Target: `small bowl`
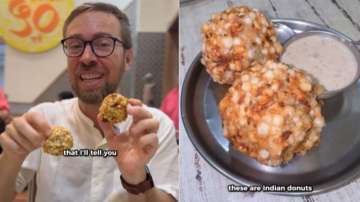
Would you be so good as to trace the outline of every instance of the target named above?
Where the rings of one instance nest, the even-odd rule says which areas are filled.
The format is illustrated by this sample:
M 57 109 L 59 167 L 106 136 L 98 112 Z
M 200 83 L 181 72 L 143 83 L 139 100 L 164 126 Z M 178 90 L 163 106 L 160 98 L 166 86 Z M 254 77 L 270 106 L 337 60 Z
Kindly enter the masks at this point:
M 281 44 L 285 44 L 285 42 L 291 38 L 295 35 L 296 35 L 295 31 L 288 26 L 282 23 L 281 23 L 275 22 L 277 23 L 273 23 L 273 25 L 276 31 L 277 37 L 279 41 Z
M 307 31 L 293 36 L 288 40 L 287 40 L 284 45 L 285 51 L 286 53 L 286 49 L 289 45 L 297 40 L 307 37 L 315 35 L 318 35 L 334 39 L 343 44 L 348 48 L 353 55 L 355 59 L 357 66 L 356 74 L 350 82 L 345 86 L 341 88 L 334 90 L 328 91 L 330 90 L 325 90 L 325 92 L 318 97 L 321 99 L 325 99 L 330 98 L 340 93 L 341 93 L 351 86 L 352 86 L 356 83 L 360 76 L 360 53 L 354 41 L 353 41 L 348 37 L 338 32 L 333 32 L 327 31 L 318 30 L 314 31 Z M 282 61 L 282 57 L 281 55 L 281 59 Z

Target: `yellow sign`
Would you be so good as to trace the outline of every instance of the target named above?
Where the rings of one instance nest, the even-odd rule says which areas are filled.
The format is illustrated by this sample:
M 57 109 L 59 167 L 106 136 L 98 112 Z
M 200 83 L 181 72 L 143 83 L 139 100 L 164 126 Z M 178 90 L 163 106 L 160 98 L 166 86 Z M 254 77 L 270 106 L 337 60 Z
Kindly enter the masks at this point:
M 0 0 L 0 23 L 0 35 L 2 35 L 7 44 L 16 49 L 27 52 L 42 52 L 57 46 L 62 37 L 62 29 L 65 19 L 70 13 L 74 6 L 74 0 Z
M 4 25 L 3 27 L 3 20 L 4 22 L 2 15 L 3 17 L 3 14 L 1 10 L 2 10 L 0 6 L 0 39 L 2 37 L 3 33 L 3 29 Z M 1 6 L 1 2 L 0 4 Z

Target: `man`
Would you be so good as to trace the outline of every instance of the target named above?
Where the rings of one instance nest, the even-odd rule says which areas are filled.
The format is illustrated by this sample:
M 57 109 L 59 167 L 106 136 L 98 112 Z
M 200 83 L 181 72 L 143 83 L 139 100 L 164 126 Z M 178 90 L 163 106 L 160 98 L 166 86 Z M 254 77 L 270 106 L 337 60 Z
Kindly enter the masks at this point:
M 121 75 L 128 69 L 132 59 L 131 43 L 128 19 L 122 12 L 112 5 L 101 3 L 87 3 L 75 9 L 65 22 L 63 31 L 64 35 L 62 42 L 64 51 L 68 58 L 68 76 L 72 87 L 78 98 L 52 103 L 44 103 L 33 108 L 21 117 L 16 118 L 7 126 L 6 130 L 0 137 L 0 143 L 5 148 L 0 160 L 0 202 L 12 201 L 16 190 L 20 191 L 36 173 L 36 182 L 37 186 L 36 201 L 44 202 L 55 201 L 100 201 L 175 201 L 178 197 L 178 170 L 177 163 L 178 155 L 176 143 L 174 136 L 175 131 L 170 119 L 158 110 L 144 106 L 139 100 L 130 99 L 127 111 L 130 116 L 127 120 L 116 126 L 117 130 L 110 124 L 104 122 L 97 116 L 102 99 L 110 93 L 114 92 L 120 80 Z M 112 158 L 94 157 L 81 157 L 53 156 L 43 152 L 41 146 L 48 137 L 53 125 L 60 125 L 71 130 L 74 140 L 74 149 L 88 148 L 93 149 L 104 148 L 118 151 L 116 156 Z

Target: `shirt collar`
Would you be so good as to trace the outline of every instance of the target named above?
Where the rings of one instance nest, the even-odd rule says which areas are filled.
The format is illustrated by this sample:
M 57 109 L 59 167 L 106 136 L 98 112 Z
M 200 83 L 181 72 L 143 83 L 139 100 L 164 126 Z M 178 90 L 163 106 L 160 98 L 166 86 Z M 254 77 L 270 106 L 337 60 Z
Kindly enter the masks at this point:
M 91 134 L 97 136 L 97 139 L 100 139 L 100 141 L 98 141 L 95 147 L 95 149 L 99 148 L 103 148 L 107 147 L 107 143 L 106 138 L 104 138 L 99 130 L 94 126 L 94 122 L 81 111 L 79 104 L 79 100 L 77 97 L 75 104 L 75 112 L 82 123 L 86 125 L 86 127 L 90 128 L 95 132 Z

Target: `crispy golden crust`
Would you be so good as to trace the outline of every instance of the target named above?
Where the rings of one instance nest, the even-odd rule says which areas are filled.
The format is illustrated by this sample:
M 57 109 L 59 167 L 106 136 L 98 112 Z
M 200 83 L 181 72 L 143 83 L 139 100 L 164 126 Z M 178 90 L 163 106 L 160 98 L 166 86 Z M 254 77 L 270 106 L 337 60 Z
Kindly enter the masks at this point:
M 267 20 L 265 16 L 257 10 L 246 7 L 232 7 L 224 11 L 216 14 L 206 23 L 202 27 L 203 53 L 201 62 L 205 66 L 207 71 L 212 77 L 214 81 L 223 84 L 231 84 L 239 74 L 243 70 L 251 66 L 253 62 L 264 63 L 268 60 L 276 60 L 283 51 L 281 44 L 277 41 L 275 30 L 273 29 L 271 21 Z
M 100 107 L 99 111 L 100 115 L 104 121 L 112 123 L 117 123 L 126 120 L 127 116 L 127 107 L 128 99 L 125 97 L 121 95 L 116 93 L 112 93 L 105 97 Z
M 324 119 L 321 113 L 321 107 L 316 98 L 322 91 L 322 87 L 314 83 L 311 78 L 302 71 L 289 67 L 285 64 L 269 61 L 264 65 L 256 65 L 242 72 L 240 78 L 236 80 L 219 104 L 219 109 L 223 124 L 225 137 L 229 139 L 233 147 L 265 164 L 274 166 L 285 163 L 291 159 L 298 153 L 303 154 L 319 143 L 321 130 L 324 125 Z
M 56 126 L 52 128 L 52 129 L 50 137 L 48 138 L 43 146 L 44 152 L 49 153 L 47 154 L 57 155 L 55 156 L 63 155 L 63 151 L 66 149 L 71 149 L 73 146 L 73 139 L 69 130 L 63 127 L 59 126 Z

